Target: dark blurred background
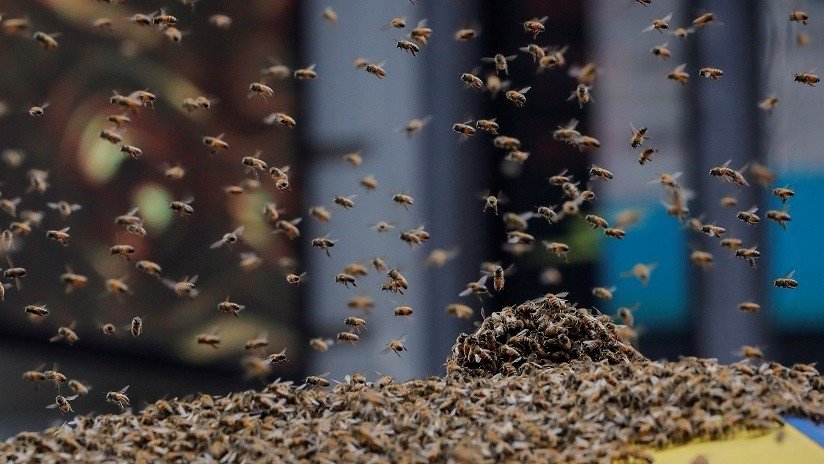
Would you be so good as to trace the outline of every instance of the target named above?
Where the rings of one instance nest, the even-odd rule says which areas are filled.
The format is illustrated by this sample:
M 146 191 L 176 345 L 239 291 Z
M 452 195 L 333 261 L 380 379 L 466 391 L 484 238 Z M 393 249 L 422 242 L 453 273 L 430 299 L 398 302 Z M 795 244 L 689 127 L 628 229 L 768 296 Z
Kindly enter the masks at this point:
M 23 198 L 17 209 L 45 211 L 44 221 L 9 256 L 29 271 L 21 291 L 8 289 L 0 314 L 0 380 L 7 394 L 0 397 L 0 437 L 64 419 L 44 407 L 53 400 L 54 386 L 24 382 L 21 373 L 44 364 L 93 385 L 92 394 L 73 403 L 78 413 L 115 411 L 103 401 L 104 392 L 128 386 L 134 404 L 201 391 L 218 394 L 259 386 L 277 377 L 293 379 L 328 372 L 335 381 L 352 372 L 391 374 L 403 379 L 439 373 L 456 334 L 474 327 L 443 314 L 446 304 L 460 302 L 485 313 L 552 291 L 569 291 L 571 299 L 609 314 L 634 303 L 640 350 L 653 359 L 695 355 L 733 360 L 741 344 L 762 346 L 768 358 L 785 363 L 824 361 L 824 317 L 817 293 L 823 271 L 818 194 L 824 194 L 820 91 L 792 83 L 792 74 L 812 69 L 824 60 L 822 23 L 787 24 L 790 9 L 804 9 L 813 18 L 824 17 L 821 2 L 659 1 L 646 8 L 633 1 L 421 1 L 417 6 L 402 0 L 197 2 L 193 9 L 178 2 L 103 3 L 84 0 L 0 2 L 3 18 L 28 18 L 33 25 L 25 35 L 0 35 L 0 98 L 6 109 L 0 120 L 0 148 L 25 154 L 23 165 L 0 164 L 2 198 Z M 501 218 L 484 212 L 480 192 L 503 192 L 510 200 L 501 209 L 518 213 L 561 202 L 560 193 L 544 179 L 565 169 L 582 180 L 593 162 L 613 171 L 614 181 L 591 183 L 599 199 L 586 209 L 614 222 L 620 213 L 639 216 L 623 240 L 606 239 L 577 218 L 553 225 L 533 220 L 528 230 L 540 240 L 562 241 L 573 248 L 566 263 L 538 245 L 529 250 L 506 247 Z M 772 185 L 794 187 L 788 231 L 768 222 L 749 228 L 717 204 L 722 196 L 735 196 L 741 208 L 781 209 L 780 202 L 750 177 L 749 190 L 722 183 L 705 173 L 732 157 L 734 167 L 764 163 L 777 175 Z M 680 182 L 695 193 L 691 214 L 722 226 L 763 253 L 757 270 L 664 213 L 660 186 L 648 183 L 661 173 L 684 171 Z M 525 108 L 465 88 L 458 77 L 497 52 L 519 56 L 511 65 L 511 88 L 531 87 Z M 113 89 L 124 95 L 142 88 L 158 94 L 156 109 L 141 109 L 121 135 L 144 152 L 139 160 L 128 158 L 97 135 L 117 109 L 107 103 Z M 523 166 L 512 163 L 481 134 L 461 144 L 452 123 L 496 116 L 502 133 L 519 138 L 530 157 Z M 373 272 L 349 290 L 332 280 L 346 263 L 365 262 L 380 255 L 411 282 L 406 296 L 379 292 L 384 273 Z M 157 261 L 172 280 L 198 274 L 199 297 L 183 299 L 108 251 L 116 242 L 136 246 L 135 258 Z M 337 344 L 324 354 L 309 349 L 308 338 L 334 338 L 352 312 L 346 301 L 365 294 L 377 302 L 359 345 Z M 564 67 L 536 74 L 531 58 L 517 49 L 533 41 L 521 29 L 524 20 L 548 15 L 547 30 L 534 41 L 543 46 L 569 46 Z M 291 190 L 277 191 L 267 174 L 260 177 L 261 187 L 235 196 L 223 191 L 249 178 L 239 160 L 258 150 L 270 166 L 290 165 Z M 516 265 L 504 292 L 484 301 L 457 297 L 467 282 L 477 279 L 481 260 Z M 317 63 L 317 80 L 267 80 L 275 96 L 247 99 L 248 84 L 261 80 L 260 69 L 276 63 L 295 69 Z M 434 35 L 415 59 L 394 47 L 406 31 L 381 29 L 392 17 L 407 17 L 407 30 L 425 18 Z M 244 340 L 267 334 L 270 354 L 288 346 L 289 362 L 251 376 Z M 684 39 L 640 30 L 674 10 L 673 26 L 686 26 L 701 13 L 714 11 L 724 26 L 708 26 Z M 132 25 L 124 17 L 164 8 L 179 18 L 183 41 L 173 44 L 159 30 Z M 567 70 L 591 62 L 598 64 L 592 103 L 582 109 L 566 99 L 577 83 Z M 261 212 L 274 200 L 287 218 L 304 216 L 298 241 L 272 234 Z M 552 139 L 552 130 L 576 117 L 581 131 L 600 140 L 600 148 L 584 151 Z M 629 145 L 630 124 L 650 126 L 651 146 L 662 148 L 652 163 L 640 167 Z M 137 205 L 145 219 L 148 237 L 132 237 L 112 220 Z M 105 336 L 98 326 L 108 321 L 123 327 L 136 315 L 145 318 L 144 334 Z M 49 170 L 50 189 L 42 196 L 26 193 L 28 168 Z M 58 278 L 67 266 L 91 279 L 86 288 L 66 295 Z M 424 225 L 432 240 L 411 251 L 394 232 Z M 658 263 L 648 286 L 620 275 L 636 263 Z M 387 78 L 379 80 L 352 65 L 357 57 L 386 62 Z M 77 321 L 79 344 L 48 343 L 58 327 Z M 292 115 L 299 121 L 296 130 L 264 125 L 263 118 L 274 110 Z M 210 251 L 210 244 L 239 225 L 245 226 L 243 243 Z M 30 38 L 33 31 L 60 32 L 58 50 L 45 52 Z M 104 280 L 125 277 L 134 294 L 120 299 L 105 293 Z M 187 221 L 168 210 L 168 201 L 194 197 L 195 215 Z M 289 259 L 309 275 L 306 284 L 291 288 L 283 278 Z M 224 133 L 230 150 L 210 156 L 200 137 Z M 238 319 L 217 312 L 216 304 L 228 296 L 248 307 Z M 44 203 L 60 199 L 84 206 L 65 221 Z M 459 252 L 442 269 L 423 265 L 435 248 Z M 684 88 L 666 79 L 668 71 L 684 61 L 693 78 Z M 202 94 L 215 102 L 211 109 L 187 113 L 179 102 Z M 45 238 L 45 230 L 71 226 L 71 245 L 65 248 Z M 716 263 L 707 271 L 690 264 L 689 254 L 698 249 L 712 252 Z M 219 350 L 196 344 L 195 336 L 217 326 L 222 340 Z M 772 280 L 794 269 L 801 284 L 796 290 L 773 289 Z M 431 123 L 410 139 L 399 128 L 412 119 L 432 115 Z M 405 335 L 409 353 L 379 355 L 390 339 Z M 25 316 L 24 305 L 46 304 L 52 313 L 39 323 Z M 246 273 L 239 268 L 240 252 L 260 255 L 263 266 Z M 338 241 L 328 257 L 309 242 L 328 233 Z M 698 79 L 697 69 L 706 65 L 725 69 L 719 82 Z M 163 163 L 184 165 L 187 175 L 176 181 L 163 178 Z M 333 219 L 323 224 L 308 216 L 309 206 L 326 205 Z M 478 40 L 454 42 L 454 31 L 465 26 L 479 29 Z M 769 116 L 757 108 L 757 103 L 774 92 L 781 100 Z M 593 286 L 617 287 L 612 302 L 593 299 Z M 356 208 L 347 211 L 332 204 L 334 195 L 355 195 Z M 396 231 L 382 235 L 367 228 L 381 219 L 398 224 Z M 746 299 L 762 304 L 760 314 L 742 314 L 735 308 Z M 215 28 L 208 19 L 219 12 L 233 18 L 230 29 Z M 408 212 L 390 201 L 400 191 L 416 199 Z M 89 24 L 100 16 L 113 19 L 112 32 L 96 31 Z M 667 42 L 673 57 L 661 62 L 648 49 Z M 357 181 L 370 173 L 378 180 L 378 190 L 366 193 Z M 392 316 L 392 307 L 410 305 L 416 313 L 406 321 Z M 28 107 L 50 102 L 43 118 L 30 118 Z M 364 163 L 355 169 L 342 158 L 359 151 Z M 339 16 L 331 25 L 321 15 L 330 5 Z M 810 37 L 808 46 L 797 43 L 801 32 Z M 485 78 L 492 68 L 485 65 L 476 73 Z M 546 278 L 556 268 L 561 281 Z

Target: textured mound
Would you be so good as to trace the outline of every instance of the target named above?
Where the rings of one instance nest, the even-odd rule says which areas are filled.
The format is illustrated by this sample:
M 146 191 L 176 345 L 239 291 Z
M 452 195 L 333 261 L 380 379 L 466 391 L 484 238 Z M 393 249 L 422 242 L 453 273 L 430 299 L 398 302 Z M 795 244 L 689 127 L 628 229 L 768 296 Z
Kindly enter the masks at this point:
M 588 310 L 571 305 L 559 295 L 548 294 L 544 297 L 504 309 L 487 317 L 473 334 L 460 334 L 446 363 L 448 371 L 479 375 L 499 373 L 513 373 L 527 362 L 540 368 L 573 361 L 590 362 L 606 361 L 612 364 L 623 362 L 642 361 L 647 359 L 631 346 L 621 341 L 618 335 L 619 326 L 614 323 L 610 317 L 605 315 L 593 316 Z

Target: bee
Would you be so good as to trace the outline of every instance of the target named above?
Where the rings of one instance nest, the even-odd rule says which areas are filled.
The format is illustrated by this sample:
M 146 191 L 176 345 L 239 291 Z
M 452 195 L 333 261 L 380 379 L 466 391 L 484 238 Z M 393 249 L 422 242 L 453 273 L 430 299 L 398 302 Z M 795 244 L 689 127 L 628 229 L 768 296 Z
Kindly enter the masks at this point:
M 322 12 L 322 17 L 330 24 L 335 22 L 338 20 L 338 16 L 336 12 L 331 8 L 333 7 L 326 7 Z
M 161 266 L 154 262 L 146 260 L 141 260 L 136 263 L 135 267 L 141 272 L 147 275 L 159 278 L 162 272 Z
M 183 297 L 195 298 L 200 294 L 195 285 L 198 280 L 198 274 L 191 277 L 186 276 L 180 281 L 176 282 L 169 279 L 162 279 L 162 283 L 168 288 L 174 291 L 178 296 Z
M 477 281 L 468 283 L 465 290 L 459 293 L 459 297 L 464 297 L 472 294 L 476 295 L 480 299 L 482 295 L 491 296 L 491 294 L 486 286 L 486 282 L 488 279 L 489 275 L 485 274 Z
M 717 24 L 721 24 L 717 22 L 716 14 L 710 12 L 701 15 L 692 21 L 692 26 L 697 28 L 698 27 L 702 27 L 712 23 Z
M 347 331 L 342 331 L 337 334 L 337 340 L 342 341 L 348 342 L 353 345 L 359 341 L 359 337 L 357 334 Z
M 386 62 L 385 60 L 375 64 L 366 64 L 363 69 L 368 73 L 373 75 L 381 79 L 389 74 L 384 68 Z
M 0 209 L 8 214 L 13 217 L 17 217 L 17 206 L 21 203 L 21 198 L 17 197 L 13 199 L 0 198 Z
M 182 217 L 191 216 L 194 212 L 194 208 L 190 205 L 194 201 L 194 197 L 184 201 L 171 201 L 169 205 L 170 209 L 179 213 Z
M 40 117 L 44 115 L 45 113 L 45 109 L 49 107 L 51 103 L 47 102 L 46 102 L 38 106 L 33 106 L 28 110 L 28 114 L 33 117 Z
M 721 198 L 720 202 L 719 202 L 721 207 L 735 208 L 738 206 L 738 202 L 736 198 L 734 197 L 728 197 L 730 196 Z
M 740 170 L 737 171 L 729 167 L 732 160 L 727 160 L 723 165 L 712 168 L 709 172 L 709 176 L 718 177 L 727 182 L 742 186 L 750 186 L 741 172 L 746 168 L 746 166 Z
M 789 198 L 794 197 L 795 192 L 787 187 L 781 188 L 772 188 L 772 194 L 780 199 L 782 203 L 786 203 Z
M 130 260 L 129 256 L 135 253 L 135 248 L 130 245 L 121 244 L 110 247 L 110 255 L 116 255 L 123 256 L 127 261 Z
M 276 180 L 280 180 L 287 179 L 288 181 L 288 173 L 290 166 L 286 165 L 288 166 L 278 167 L 272 166 L 274 167 L 269 168 L 269 173 L 272 178 Z
M 34 191 L 41 195 L 45 193 L 49 186 L 48 180 L 49 172 L 37 169 L 31 169 L 27 172 L 27 176 L 29 181 L 29 186 L 26 192 L 28 193 Z
M 271 354 L 266 358 L 266 362 L 270 364 L 280 364 L 288 361 L 286 354 L 286 347 L 282 351 L 275 353 Z
M 475 135 L 477 131 L 471 124 L 473 120 L 468 120 L 462 123 L 456 123 L 452 125 L 452 130 L 460 134 L 459 140 L 463 141 Z
M 425 260 L 426 267 L 435 268 L 439 268 L 444 266 L 449 261 L 457 257 L 458 253 L 457 249 L 446 250 L 446 249 L 437 248 L 437 249 L 432 250 Z
M 335 196 L 333 199 L 334 203 L 344 208 L 345 209 L 349 209 L 354 208 L 355 204 L 353 200 L 358 195 L 352 195 L 347 197 L 345 196 Z
M 258 82 L 254 82 L 249 85 L 249 93 L 247 94 L 247 98 L 253 97 L 254 95 L 258 95 L 265 100 L 266 97 L 272 97 L 274 94 L 274 90 L 270 87 L 262 83 Z
M 650 52 L 655 56 L 663 59 L 667 59 L 671 57 L 671 51 L 667 47 L 669 43 L 664 43 L 664 44 L 652 47 Z
M 572 119 L 563 127 L 559 125 L 556 130 L 553 131 L 553 139 L 569 143 L 581 137 L 581 133 L 576 130 L 579 121 L 575 119 Z
M 228 149 L 229 147 L 228 143 L 223 140 L 224 134 L 222 133 L 215 137 L 210 136 L 206 136 L 202 137 L 202 142 L 209 150 L 210 154 L 215 154 L 222 150 Z
M 413 311 L 411 307 L 405 306 L 397 306 L 394 310 L 393 312 L 396 317 L 408 317 L 412 315 Z
M 756 267 L 755 260 L 761 256 L 760 250 L 757 250 L 757 246 L 752 246 L 754 247 L 748 248 L 741 247 L 735 250 L 735 256 L 739 258 L 743 259 L 747 261 L 751 268 L 755 269 Z
M 674 190 L 679 189 L 679 185 L 676 180 L 683 174 L 679 171 L 671 174 L 667 173 L 663 173 L 656 179 L 649 183 L 660 183 L 664 187 L 670 188 Z
M 139 148 L 134 146 L 123 144 L 122 143 L 118 145 L 121 152 L 133 158 L 134 159 L 138 159 L 142 154 L 142 150 Z
M 554 254 L 558 257 L 564 259 L 565 262 L 568 262 L 568 253 L 570 252 L 570 248 L 567 244 L 559 242 L 554 242 L 544 241 L 543 244 L 547 251 Z
M 30 22 L 28 18 L 9 18 L 2 21 L 2 27 L 5 33 L 10 35 L 17 34 L 23 34 L 28 30 L 30 26 Z
M 480 60 L 487 63 L 494 63 L 496 71 L 496 75 L 502 72 L 506 77 L 509 73 L 508 62 L 515 60 L 517 57 L 517 55 L 511 55 L 505 56 L 499 53 L 491 57 L 484 57 Z
M 636 129 L 634 125 L 630 124 L 632 133 L 630 141 L 630 146 L 633 148 L 637 148 L 643 145 L 644 141 L 652 139 L 652 137 L 646 135 L 648 128 L 643 126 Z
M 329 345 L 333 344 L 333 340 L 326 340 L 319 338 L 313 338 L 309 340 L 310 347 L 319 352 L 327 352 L 329 348 Z
M 568 45 L 560 48 L 553 48 L 547 51 L 544 56 L 538 60 L 539 67 L 538 71 L 541 72 L 547 69 L 559 68 L 566 65 L 565 53 L 568 51 Z
M 276 233 L 283 233 L 289 240 L 293 240 L 300 236 L 300 231 L 296 225 L 301 222 L 302 218 L 296 218 L 290 221 L 282 220 L 278 220 L 275 224 Z
M 773 283 L 775 287 L 781 288 L 794 289 L 798 287 L 798 283 L 793 277 L 795 270 L 792 270 L 784 276 L 777 279 L 775 279 Z
M 619 307 L 617 311 L 617 315 L 622 324 L 629 326 L 634 325 L 634 317 L 632 312 L 640 306 L 636 303 L 635 305 L 628 307 Z
M 359 332 L 361 329 L 366 330 L 366 322 L 364 319 L 357 317 L 348 317 L 344 319 L 344 324 L 354 328 L 356 332 Z
M 818 75 L 812 74 L 813 69 L 809 71 L 795 74 L 794 77 L 794 82 L 810 85 L 808 86 L 814 86 L 821 81 Z
M 229 29 L 233 22 L 232 18 L 226 15 L 222 14 L 215 14 L 209 17 L 209 23 L 216 27 L 220 29 Z
M 170 180 L 178 180 L 182 179 L 185 175 L 186 171 L 182 166 L 178 165 L 172 166 L 164 163 L 163 170 L 164 177 Z
M 487 77 L 485 88 L 491 94 L 491 98 L 495 99 L 499 93 L 508 89 L 510 85 L 510 81 L 503 81 L 495 74 L 489 74 Z
M 411 196 L 401 193 L 393 195 L 393 202 L 404 207 L 408 212 L 409 208 L 407 207 L 414 205 L 414 200 Z
M 509 136 L 499 135 L 493 139 L 493 145 L 497 148 L 503 149 L 508 151 L 517 150 L 521 148 L 521 143 L 519 139 Z
M 738 306 L 738 310 L 742 312 L 749 313 L 755 313 L 759 312 L 761 308 L 760 305 L 754 302 L 746 301 L 748 302 L 743 302 Z
M 50 239 L 54 240 L 64 246 L 68 246 L 70 238 L 70 236 L 68 232 L 71 228 L 67 227 L 59 230 L 48 230 L 46 233 L 46 237 Z
M 414 135 L 420 132 L 423 128 L 432 118 L 432 115 L 421 118 L 415 118 L 411 120 L 404 126 L 403 125 L 403 130 L 406 134 L 409 139 Z
M 23 379 L 31 382 L 36 385 L 40 382 L 47 380 L 45 373 L 40 370 L 46 365 L 42 365 L 37 368 L 33 370 L 25 371 L 22 375 Z
M 119 106 L 131 112 L 135 112 L 144 106 L 142 101 L 134 97 L 121 95 L 116 92 L 118 91 L 113 91 L 113 94 L 110 98 L 110 104 L 114 105 Z
M 514 150 L 509 152 L 506 156 L 505 159 L 509 160 L 519 164 L 524 164 L 529 157 L 532 152 L 526 152 L 518 150 Z
M 130 406 L 130 402 L 128 396 L 124 393 L 128 390 L 129 386 L 126 386 L 120 390 L 116 392 L 113 391 L 107 392 L 106 397 L 107 402 L 115 404 L 119 407 L 121 411 L 125 411 L 126 408 Z
M 320 248 L 326 252 L 327 256 L 331 257 L 330 248 L 334 247 L 337 240 L 333 240 L 328 238 L 331 233 L 329 233 L 322 237 L 312 239 L 311 243 L 312 247 Z
M 551 224 L 558 222 L 560 219 L 560 217 L 556 211 L 554 210 L 555 206 L 539 206 L 537 209 L 537 214 L 547 220 L 548 223 Z
M 596 215 L 590 214 L 585 217 L 585 221 L 594 229 L 600 228 L 607 229 L 609 226 L 607 221 L 601 217 Z
M 570 97 L 566 100 L 570 101 L 577 98 L 579 104 L 579 108 L 583 108 L 583 105 L 591 101 L 592 99 L 590 91 L 590 88 L 583 84 L 579 84 L 573 92 L 571 92 Z
M 119 147 L 122 145 L 122 137 L 115 132 L 108 130 L 102 130 L 98 133 L 100 138 L 109 142 Z
M 450 316 L 459 319 L 468 319 L 472 318 L 473 314 L 473 310 L 468 306 L 460 304 L 448 304 L 445 309 L 445 313 Z
M 710 253 L 705 251 L 695 250 L 690 255 L 690 261 L 694 264 L 705 268 L 711 266 L 713 263 L 713 255 Z
M 46 305 L 32 304 L 34 305 L 29 305 L 25 306 L 24 311 L 27 314 L 34 316 L 44 317 L 48 315 L 49 311 Z
M 61 383 L 65 383 L 69 380 L 64 374 L 57 371 L 56 363 L 51 370 L 44 371 L 43 373 L 45 380 L 50 381 L 54 383 L 56 388 L 59 390 Z
M 298 285 L 304 282 L 307 272 L 302 272 L 304 273 L 298 274 L 290 273 L 286 275 L 286 281 L 291 285 Z
M 406 17 L 396 17 L 391 19 L 389 23 L 381 27 L 381 30 L 385 31 L 391 28 L 402 29 L 406 27 Z
M 419 245 L 423 242 L 429 240 L 430 236 L 429 232 L 425 231 L 423 224 L 413 229 L 409 229 L 401 233 L 399 238 L 403 241 L 408 243 L 412 247 L 415 245 Z
M 228 233 L 224 234 L 221 239 L 217 241 L 210 245 L 210 249 L 215 249 L 223 246 L 224 245 L 230 246 L 240 240 L 245 229 L 245 226 L 240 226 L 233 231 Z
M 610 171 L 606 169 L 593 164 L 590 168 L 589 173 L 590 179 L 612 180 L 614 176 Z
M 218 334 L 218 328 L 213 328 L 207 333 L 201 333 L 196 336 L 196 340 L 197 344 L 200 344 L 210 346 L 216 350 L 221 342 L 221 338 Z
M 46 406 L 49 409 L 58 408 L 63 413 L 74 412 L 71 406 L 70 402 L 78 397 L 77 395 L 66 397 L 59 395 L 55 397 L 55 402 Z
M 616 290 L 615 286 L 609 288 L 601 287 L 594 287 L 592 290 L 592 295 L 599 299 L 607 301 L 612 300 L 613 294 Z
M 256 254 L 252 252 L 244 252 L 240 254 L 240 260 L 239 267 L 245 272 L 249 272 L 254 270 L 260 267 L 263 262 L 261 258 Z
M 406 334 L 398 339 L 394 339 L 390 341 L 386 348 L 379 353 L 384 354 L 391 350 L 400 358 L 401 357 L 400 353 L 404 351 L 408 351 L 408 348 L 404 344 L 406 338 Z
M 454 35 L 454 40 L 459 41 L 466 41 L 474 39 L 479 36 L 479 31 L 474 28 L 464 28 L 456 31 Z
M 621 272 L 621 277 L 630 276 L 637 278 L 644 286 L 648 285 L 652 272 L 658 267 L 658 263 L 650 263 L 646 264 L 642 263 L 636 263 L 630 270 L 622 273 Z
M 154 104 L 157 99 L 156 95 L 146 90 L 138 90 L 131 93 L 128 97 L 129 98 L 135 99 L 140 102 L 142 106 L 154 108 Z
M 502 266 L 498 265 L 492 270 L 493 288 L 497 293 L 503 290 L 505 285 L 505 276 L 512 273 L 514 270 L 514 263 L 507 268 L 505 270 Z
M 336 283 L 342 283 L 345 287 L 349 288 L 349 284 L 357 288 L 356 280 L 355 276 L 344 272 L 335 275 L 334 279 Z
M 305 380 L 305 384 L 313 387 L 317 387 L 324 388 L 330 385 L 329 381 L 324 378 L 329 373 L 318 376 L 308 376 Z
M 73 292 L 74 290 L 83 288 L 87 285 L 88 281 L 88 277 L 73 272 L 70 266 L 66 266 L 66 272 L 60 275 L 60 281 L 66 285 L 65 290 L 66 294 Z
M 396 269 L 389 269 L 387 276 L 399 285 L 398 286 L 404 289 L 408 289 L 408 282 L 406 278 Z
M 268 164 L 258 157 L 263 153 L 259 150 L 252 156 L 246 156 L 242 158 L 241 163 L 245 166 L 247 166 L 247 173 L 261 171 L 259 172 L 264 172 L 268 171 Z
M 314 80 L 317 76 L 317 72 L 314 70 L 317 65 L 313 64 L 305 68 L 296 69 L 293 75 L 295 79 L 302 80 Z
M 700 226 L 700 231 L 712 237 L 719 238 L 726 233 L 726 229 L 722 227 L 710 224 L 706 224 Z
M 689 36 L 688 35 L 693 33 L 696 31 L 693 27 L 687 28 L 680 27 L 671 33 L 674 35 L 680 38 L 685 39 Z
M 384 233 L 389 231 L 395 228 L 397 226 L 393 223 L 391 223 L 384 221 L 380 221 L 370 226 L 370 229 L 380 233 Z
M 234 315 L 236 317 L 240 317 L 239 311 L 246 309 L 246 306 L 233 302 L 229 301 L 228 295 L 225 300 L 218 303 L 217 307 L 219 311 L 225 313 Z
M 609 228 L 605 228 L 604 231 L 604 235 L 608 237 L 611 237 L 619 239 L 623 239 L 626 235 L 626 231 L 622 229 L 615 227 L 611 227 Z
M 807 33 L 804 32 L 800 32 L 796 37 L 796 43 L 799 47 L 803 47 L 808 46 L 811 40 L 810 37 Z
M 685 72 L 686 63 L 682 63 L 670 71 L 667 76 L 668 80 L 673 80 L 683 85 L 687 83 L 689 79 L 689 74 Z
M 731 238 L 725 238 L 720 241 L 720 246 L 734 250 L 735 250 L 741 247 L 743 243 L 741 239 L 729 237 Z
M 62 34 L 58 33 L 52 33 L 48 34 L 40 31 L 33 33 L 33 39 L 40 42 L 41 47 L 45 50 L 53 50 L 59 47 L 56 38 Z
M 809 18 L 808 14 L 802 11 L 794 11 L 789 13 L 789 22 L 799 22 L 806 25 Z
M 347 307 L 351 310 L 359 310 L 367 312 L 374 309 L 375 303 L 370 297 L 366 296 L 355 296 L 350 299 L 347 303 Z
M 58 328 L 57 334 L 48 340 L 52 343 L 65 340 L 70 346 L 79 341 L 79 338 L 75 331 L 76 321 L 72 321 L 70 325 L 66 326 L 62 326 Z
M 763 100 L 758 104 L 758 108 L 759 108 L 769 113 L 778 105 L 779 99 L 776 95 L 771 95 Z
M 131 291 L 129 287 L 125 282 L 125 277 L 123 278 L 112 278 L 106 279 L 105 284 L 106 291 L 115 295 L 119 298 L 122 295 L 130 295 Z
M 755 205 L 746 211 L 739 211 L 737 215 L 738 219 L 749 225 L 753 225 L 760 222 L 760 217 L 755 214 L 758 209 Z
M 590 86 L 595 82 L 598 72 L 598 68 L 594 62 L 589 62 L 582 67 L 574 66 L 568 70 L 568 76 L 578 79 L 579 84 Z
M 540 18 L 536 17 L 526 21 L 523 24 L 524 32 L 529 35 L 531 35 L 533 40 L 537 38 L 540 33 L 545 31 L 545 24 L 549 16 L 545 16 Z
M 743 345 L 738 352 L 735 353 L 747 359 L 760 360 L 764 359 L 764 355 L 761 349 L 755 346 Z
M 273 125 L 277 123 L 286 127 L 293 130 L 296 126 L 296 120 L 292 117 L 284 113 L 272 113 L 265 118 L 264 121 L 267 125 Z
M 171 41 L 176 43 L 181 41 L 184 35 L 182 31 L 177 28 L 173 26 L 166 26 L 163 30 L 164 35 Z
M 493 135 L 498 135 L 499 126 L 497 122 L 495 117 L 491 119 L 480 119 L 475 122 L 476 128 L 478 130 L 486 132 Z
M 505 95 L 507 99 L 515 104 L 516 107 L 523 107 L 526 102 L 526 94 L 531 88 L 531 86 L 527 86 L 522 88 L 518 90 L 511 90 L 507 91 Z
M 326 223 L 331 220 L 331 213 L 323 206 L 314 206 L 309 209 L 309 215 L 322 222 Z
M 723 70 L 717 68 L 705 67 L 699 70 L 699 76 L 705 78 L 713 79 L 714 80 L 718 80 L 724 76 Z
M 132 336 L 136 337 L 142 335 L 143 326 L 143 322 L 141 317 L 135 316 L 131 321 L 128 328 Z
M 496 195 L 492 195 L 487 191 L 480 195 L 480 197 L 484 202 L 483 212 L 490 210 L 494 211 L 495 216 L 499 214 L 498 208 L 499 204 L 503 204 L 507 202 L 507 198 L 500 192 Z
M 415 28 L 411 29 L 410 34 L 410 38 L 414 41 L 421 46 L 426 45 L 429 38 L 432 35 L 433 31 L 431 28 L 427 27 L 427 20 L 422 18 L 417 24 Z
M 642 32 L 649 32 L 655 30 L 663 34 L 663 31 L 669 29 L 669 22 L 672 18 L 673 13 L 669 13 L 669 14 L 662 18 L 658 19 L 653 19 L 650 25 L 642 30 Z

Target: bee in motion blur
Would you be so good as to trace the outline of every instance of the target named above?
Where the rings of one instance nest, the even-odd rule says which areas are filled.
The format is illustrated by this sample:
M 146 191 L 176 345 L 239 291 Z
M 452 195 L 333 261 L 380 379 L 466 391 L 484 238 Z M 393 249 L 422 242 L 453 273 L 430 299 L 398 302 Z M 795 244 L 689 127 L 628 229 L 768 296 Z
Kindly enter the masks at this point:
M 669 29 L 669 21 L 672 19 L 673 13 L 669 13 L 669 14 L 659 19 L 655 19 L 651 20 L 651 25 L 641 30 L 643 32 L 649 32 L 655 30 L 662 34 L 665 30 Z
M 381 351 L 380 354 L 386 353 L 390 351 L 394 352 L 399 358 L 401 357 L 400 353 L 404 351 L 409 351 L 405 344 L 406 335 L 404 335 L 398 339 L 394 339 L 389 342 L 386 348 Z
M 129 386 L 126 386 L 120 390 L 115 392 L 111 391 L 106 394 L 106 401 L 117 405 L 121 411 L 125 411 L 130 405 L 130 401 L 128 397 L 125 393 L 128 390 Z
M 496 71 L 496 74 L 502 73 L 507 77 L 509 73 L 508 62 L 515 60 L 517 57 L 517 55 L 510 55 L 506 56 L 500 53 L 490 57 L 484 57 L 480 60 L 487 63 L 494 63 Z
M 821 81 L 818 75 L 812 73 L 813 69 L 810 70 L 805 72 L 799 73 L 794 75 L 794 82 L 802 84 L 806 84 L 813 87 Z

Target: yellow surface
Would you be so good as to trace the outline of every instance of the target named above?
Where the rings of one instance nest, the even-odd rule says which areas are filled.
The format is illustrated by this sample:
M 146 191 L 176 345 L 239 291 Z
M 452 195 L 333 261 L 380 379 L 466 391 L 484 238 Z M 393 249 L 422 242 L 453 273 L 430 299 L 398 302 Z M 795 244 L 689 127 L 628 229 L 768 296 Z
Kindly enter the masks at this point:
M 777 430 L 763 435 L 753 435 L 745 433 L 733 439 L 717 441 L 701 442 L 652 452 L 656 464 L 691 464 L 694 458 L 699 455 L 703 455 L 707 460 L 709 464 L 824 464 L 824 449 L 805 435 L 790 425 L 785 425 L 782 430 L 784 435 L 782 442 L 776 439 Z

